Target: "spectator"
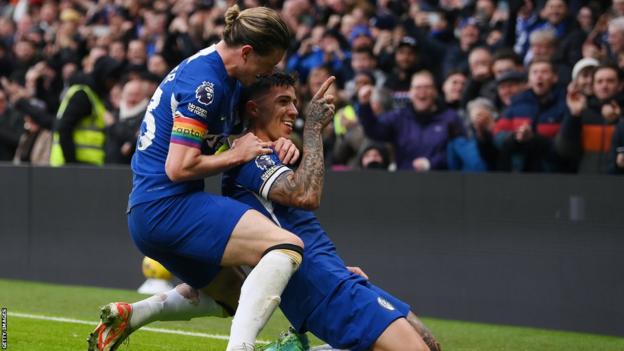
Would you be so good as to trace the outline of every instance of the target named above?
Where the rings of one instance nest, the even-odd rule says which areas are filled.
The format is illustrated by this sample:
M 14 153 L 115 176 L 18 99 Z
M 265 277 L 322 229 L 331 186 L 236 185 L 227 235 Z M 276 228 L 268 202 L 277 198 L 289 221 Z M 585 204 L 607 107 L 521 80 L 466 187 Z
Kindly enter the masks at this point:
M 532 32 L 529 39 L 530 46 L 527 54 L 524 60 L 525 64 L 529 63 L 533 60 L 552 60 L 556 49 L 557 40 L 555 31 L 549 28 L 546 29 L 538 30 Z
M 333 165 L 339 164 L 351 166 L 355 166 L 357 153 L 360 149 L 362 144 L 365 140 L 364 133 L 356 115 L 355 108 L 355 99 L 350 99 L 347 105 L 336 112 L 334 119 L 334 129 L 335 141 L 333 151 Z M 375 85 L 375 79 L 370 72 L 361 72 L 356 75 L 354 90 L 359 91 L 363 86 L 370 85 Z
M 20 82 L 24 82 L 26 73 L 37 61 L 37 52 L 35 46 L 31 41 L 23 39 L 17 42 L 14 47 L 14 54 L 15 60 L 13 64 L 13 73 L 11 77 L 14 80 Z
M 410 87 L 411 77 L 416 71 L 424 68 L 420 60 L 417 41 L 411 37 L 403 37 L 398 44 L 394 56 L 395 60 L 395 64 L 394 68 L 387 78 L 385 86 L 393 92 L 395 107 L 402 107 L 409 104 Z
M 491 70 L 493 75 L 495 79 L 499 79 L 502 74 L 508 71 L 515 71 L 524 72 L 524 67 L 521 59 L 513 50 L 504 48 L 496 51 L 492 59 L 492 65 Z
M 557 150 L 563 156 L 571 160 L 580 173 L 607 173 L 609 166 L 609 153 L 611 149 L 611 143 L 616 125 L 622 113 L 621 104 L 622 98 L 620 93 L 621 87 L 621 80 L 616 66 L 602 65 L 595 69 L 593 80 L 593 88 L 594 96 L 586 97 L 577 85 L 572 83 L 567 94 L 567 106 L 569 111 L 566 115 L 557 139 Z
M 559 60 L 555 62 L 555 54 L 557 50 L 557 40 L 556 33 L 553 29 L 548 28 L 540 30 L 537 30 L 531 33 L 530 40 L 530 49 L 525 58 L 525 63 L 528 63 L 534 60 L 542 60 L 553 61 L 559 79 L 559 83 L 565 86 L 570 81 L 571 71 L 570 66 Z
M 357 160 L 362 147 L 371 142 L 366 137 L 363 129 L 356 114 L 355 107 L 358 99 L 354 99 L 351 104 L 340 110 L 336 115 L 334 122 L 334 128 L 336 140 L 334 146 L 333 163 L 347 165 L 352 168 L 356 166 Z M 393 108 L 392 93 L 385 88 L 375 87 L 372 93 L 370 103 L 372 111 L 375 115 L 379 115 L 389 111 Z M 364 79 L 358 79 L 358 90 L 367 85 L 374 85 L 374 79 L 370 74 Z M 342 124 L 348 125 L 342 131 L 335 127 Z M 340 121 L 347 118 L 348 122 Z
M 526 90 L 526 73 L 511 70 L 500 74 L 496 80 L 497 86 L 497 98 L 496 102 L 499 111 L 508 108 L 511 104 L 513 97 Z
M 484 34 L 488 33 L 495 29 L 496 23 L 494 16 L 496 9 L 496 1 L 490 0 L 477 0 L 475 3 L 475 11 L 474 16 L 479 28 L 480 32 Z
M 358 73 L 369 72 L 373 74 L 376 86 L 382 87 L 384 85 L 386 78 L 385 74 L 377 68 L 377 62 L 371 48 L 367 47 L 357 49 L 353 50 L 351 57 L 351 68 L 354 73 L 354 78 L 345 83 L 345 95 L 346 99 L 350 100 L 354 98 L 357 92 L 355 79 Z
M 568 170 L 558 159 L 554 149 L 554 139 L 558 131 L 566 110 L 564 89 L 557 85 L 557 75 L 551 62 L 537 60 L 530 63 L 528 81 L 529 89 L 514 97 L 511 104 L 497 121 L 495 128 L 495 141 L 500 150 L 499 168 L 504 171 L 545 172 L 563 171 Z
M 515 25 L 517 40 L 513 49 L 524 58 L 526 63 L 532 60 L 525 57 L 529 48 L 529 37 L 535 31 L 543 30 L 552 31 L 557 41 L 564 41 L 566 37 L 573 30 L 574 24 L 572 19 L 568 17 L 568 9 L 565 0 L 547 0 L 539 16 L 535 12 L 535 3 L 532 0 L 524 1 L 524 6 L 521 7 L 518 13 L 518 22 L 516 26 L 513 22 L 508 23 L 511 27 Z M 540 15 L 543 19 L 539 19 Z
M 483 98 L 478 98 L 468 103 L 467 107 L 467 111 L 471 124 L 470 128 L 472 137 L 460 136 L 450 141 L 448 147 L 448 165 L 450 170 L 457 170 L 477 172 L 490 171 L 496 170 L 496 165 L 498 154 L 496 147 L 494 146 L 492 133 L 496 116 L 496 109 L 494 105 L 490 100 Z
M 62 89 L 62 79 L 55 69 L 53 69 L 46 61 L 41 61 L 30 68 L 27 72 L 25 78 L 25 87 L 28 92 L 28 96 L 37 99 L 44 104 L 44 108 L 48 114 L 55 114 L 58 109 L 58 96 L 60 96 Z
M 0 161 L 9 161 L 13 159 L 21 135 L 24 131 L 24 121 L 21 114 L 10 106 L 6 92 L 4 90 L 0 90 Z
M 496 94 L 496 83 L 493 77 L 491 69 L 492 63 L 492 56 L 489 50 L 485 47 L 475 47 L 470 53 L 468 58 L 470 75 L 463 93 L 462 102 L 462 107 L 466 106 L 468 102 L 479 96 L 489 98 L 492 102 L 495 98 Z
M 425 171 L 447 169 L 446 150 L 448 141 L 456 136 L 464 135 L 464 129 L 460 118 L 454 110 L 445 108 L 436 103 L 437 92 L 433 75 L 427 71 L 421 71 L 413 75 L 410 91 L 411 104 L 405 107 L 393 110 L 378 116 L 372 111 L 370 103 L 371 94 L 373 90 L 372 86 L 363 87 L 359 92 L 359 107 L 358 116 L 367 136 L 375 141 L 389 142 L 393 145 L 396 155 L 397 169 L 404 170 Z
M 624 174 L 624 119 L 620 119 L 620 121 L 617 125 L 613 136 L 610 154 L 609 169 L 609 173 L 614 174 Z
M 576 19 L 577 24 L 573 30 L 568 34 L 564 40 L 560 41 L 556 56 L 556 60 L 564 63 L 569 67 L 571 67 L 583 57 L 582 52 L 582 46 L 578 43 L 584 43 L 592 31 L 596 20 L 593 9 L 588 6 L 584 6 L 579 9 Z
M 356 79 L 366 80 L 361 72 L 373 72 L 377 86 L 384 86 L 392 91 L 397 108 L 412 105 L 409 92 L 412 74 L 427 68 L 441 85 L 440 100 L 461 114 L 467 103 L 478 96 L 492 100 L 499 112 L 509 107 L 513 96 L 526 86 L 521 74 L 508 72 L 524 72 L 531 60 L 552 60 L 561 87 L 571 78 L 586 97 L 589 108 L 597 98 L 591 97 L 593 64 L 588 66 L 583 58 L 601 61 L 608 59 L 624 69 L 624 0 L 614 0 L 613 4 L 558 0 L 516 0 L 508 2 L 509 12 L 505 8 L 505 3 L 491 0 L 424 2 L 378 1 L 332 1 L 321 5 L 305 0 L 280 1 L 266 2 L 267 6 L 279 8 L 293 34 L 293 45 L 280 65 L 300 72 L 301 82 L 307 82 L 311 73 L 338 75 L 338 103 L 349 109 L 356 94 Z M 44 109 L 46 115 L 56 114 L 62 97 L 72 85 L 87 83 L 97 60 L 105 55 L 125 64 L 120 70 L 126 80 L 143 80 L 148 71 L 156 82 L 162 81 L 169 70 L 182 60 L 219 39 L 224 27 L 224 9 L 201 0 L 172 2 L 108 1 L 65 2 L 51 1 L 9 1 L 0 6 L 0 77 L 11 78 L 12 86 L 20 85 L 27 91 L 27 100 Z M 101 99 L 108 110 L 113 110 L 113 99 L 121 100 L 122 84 Z M 325 133 L 326 147 L 342 138 L 334 133 L 341 128 L 335 125 Z M 254 0 L 240 2 L 246 6 L 259 6 L 262 2 Z M 5 89 L 5 95 L 16 102 L 13 91 Z M 458 93 L 456 88 L 465 85 L 465 94 Z M 461 69 L 468 75 L 468 82 L 462 80 Z M 487 59 L 491 62 L 489 69 L 483 69 Z M 39 121 L 33 120 L 25 125 L 36 125 Z M 584 69 L 572 72 L 575 65 Z M 18 108 L 14 102 L 9 109 Z
M 613 0 L 612 4 L 612 8 L 610 9 L 610 13 L 613 17 L 617 17 L 624 16 L 624 0 Z
M 351 49 L 354 50 L 369 48 L 372 48 L 374 44 L 374 41 L 370 30 L 367 25 L 360 25 L 353 27 L 350 33 L 349 38 Z
M 388 148 L 384 144 L 376 143 L 372 143 L 365 144 L 360 151 L 359 156 L 359 168 L 365 170 L 388 170 L 390 164 L 390 160 Z
M 97 59 L 90 77 L 90 84 L 76 84 L 70 87 L 64 97 L 58 112 L 58 120 L 55 129 L 53 146 L 49 163 L 53 166 L 60 166 L 66 163 L 84 163 L 94 165 L 103 165 L 105 158 L 104 148 L 105 138 L 104 128 L 106 111 L 104 101 L 108 91 L 112 88 L 120 74 L 121 64 L 108 56 L 104 56 Z
M 38 166 L 42 166 L 49 165 L 50 153 L 52 142 L 52 134 L 51 130 L 54 119 L 54 116 L 47 113 L 42 106 L 37 106 L 37 101 L 25 98 L 21 98 L 15 102 L 16 109 L 24 114 L 24 132 L 21 136 L 13 160 L 13 164 L 20 164 L 27 163 Z
M 146 47 L 145 43 L 141 40 L 132 40 L 128 45 L 127 56 L 128 66 L 126 69 L 129 71 L 142 72 L 147 70 L 147 54 Z
M 442 90 L 444 97 L 444 101 L 447 107 L 454 109 L 458 112 L 460 111 L 462 107 L 461 104 L 462 96 L 466 86 L 467 78 L 464 72 L 460 70 L 451 71 L 448 76 L 445 80 L 442 86 Z
M 117 40 L 112 42 L 109 47 L 109 56 L 119 62 L 126 62 L 126 57 L 127 53 L 126 50 L 126 46 L 124 42 L 120 40 Z
M 576 63 L 573 69 L 572 74 L 572 81 L 577 90 L 588 98 L 593 95 L 593 77 L 595 69 L 599 66 L 599 62 L 593 58 L 583 58 Z
M 106 139 L 106 163 L 115 164 L 130 164 L 131 159 L 134 152 L 139 129 L 149 101 L 145 89 L 145 83 L 140 80 L 130 80 L 123 87 L 117 120 L 107 128 Z
M 609 58 L 614 62 L 618 62 L 619 55 L 624 52 L 624 17 L 618 17 L 611 20 L 608 25 L 608 36 L 607 38 L 608 46 L 607 46 Z
M 456 45 L 449 48 L 445 56 L 443 66 L 443 73 L 446 77 L 450 71 L 455 69 L 468 70 L 468 57 L 470 52 L 479 42 L 480 33 L 477 22 L 474 18 L 466 18 L 459 23 L 459 41 Z
M 170 68 L 163 56 L 159 54 L 155 54 L 148 59 L 148 63 L 147 68 L 149 72 L 162 79 L 167 75 L 170 70 Z
M 350 53 L 343 50 L 340 44 L 339 34 L 328 29 L 323 35 L 317 47 L 312 40 L 304 40 L 301 45 L 298 51 L 289 58 L 286 68 L 290 71 L 296 71 L 302 81 L 307 80 L 308 75 L 312 69 L 325 65 L 329 66 L 334 73 L 344 72 L 348 67 L 345 62 L 350 58 Z M 340 79 L 345 77 L 336 77 Z

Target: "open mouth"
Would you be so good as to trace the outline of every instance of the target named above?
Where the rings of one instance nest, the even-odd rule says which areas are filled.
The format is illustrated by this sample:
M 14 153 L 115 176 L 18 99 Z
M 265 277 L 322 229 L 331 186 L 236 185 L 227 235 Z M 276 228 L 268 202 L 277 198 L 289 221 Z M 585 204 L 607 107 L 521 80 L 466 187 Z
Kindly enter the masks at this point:
M 291 130 L 292 132 L 294 125 L 294 121 L 292 120 L 283 120 L 282 123 L 283 124 L 289 128 L 289 130 Z

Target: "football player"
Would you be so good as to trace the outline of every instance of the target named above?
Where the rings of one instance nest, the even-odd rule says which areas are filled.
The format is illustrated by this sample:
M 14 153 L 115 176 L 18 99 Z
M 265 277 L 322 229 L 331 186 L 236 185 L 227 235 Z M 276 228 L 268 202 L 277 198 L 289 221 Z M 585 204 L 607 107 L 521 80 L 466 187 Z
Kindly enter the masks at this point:
M 354 350 L 439 350 L 439 346 L 431 334 L 411 311 L 408 305 L 373 284 L 363 276 L 349 271 L 337 253 L 333 244 L 311 211 L 319 206 L 323 188 L 324 170 L 322 130 L 334 116 L 333 96 L 326 93 L 335 78 L 331 77 L 323 84 L 306 109 L 301 162 L 296 172 L 281 163 L 277 153 L 262 155 L 240 166 L 225 172 L 223 180 L 223 193 L 251 206 L 285 229 L 299 236 L 305 244 L 305 257 L 299 269 L 292 277 L 282 295 L 280 307 L 297 332 L 309 331 L 335 348 Z M 243 99 L 245 116 L 249 123 L 248 130 L 267 143 L 289 136 L 293 129 L 293 124 L 298 114 L 294 79 L 286 74 L 276 72 L 271 75 L 261 77 L 251 86 Z
M 277 12 L 265 7 L 254 7 L 242 11 L 235 5 L 227 9 L 222 40 L 184 60 L 163 80 L 151 99 L 142 123 L 136 151 L 132 160 L 133 186 L 128 205 L 128 226 L 134 243 L 143 254 L 156 260 L 188 285 L 134 304 L 122 303 L 109 304 L 102 309 L 101 321 L 89 338 L 89 350 L 114 351 L 131 331 L 151 321 L 151 316 L 158 312 L 161 319 L 182 319 L 200 315 L 221 315 L 236 312 L 232 324 L 227 350 L 253 350 L 257 335 L 279 303 L 279 298 L 289 279 L 302 261 L 303 244 L 300 238 L 279 227 L 249 206 L 232 199 L 204 192 L 204 178 L 217 174 L 272 151 L 270 145 L 248 132 L 226 151 L 218 153 L 219 141 L 238 132 L 238 100 L 241 86 L 253 83 L 257 75 L 270 73 L 291 45 L 289 29 Z M 236 267 L 242 265 L 254 266 L 240 289 L 240 294 L 219 295 L 218 284 L 236 278 Z M 207 135 L 215 135 L 208 151 L 202 148 Z

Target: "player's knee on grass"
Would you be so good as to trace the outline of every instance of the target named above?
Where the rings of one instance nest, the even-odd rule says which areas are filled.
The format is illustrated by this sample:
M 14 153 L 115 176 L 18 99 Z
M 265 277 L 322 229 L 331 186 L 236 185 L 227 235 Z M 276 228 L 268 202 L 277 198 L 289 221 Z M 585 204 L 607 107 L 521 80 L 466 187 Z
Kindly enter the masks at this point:
M 431 332 L 417 316 L 411 310 L 406 318 L 412 327 L 416 330 L 423 340 L 427 345 L 431 351 L 440 351 L 443 349 L 435 337 Z
M 377 340 L 373 346 L 372 351 L 430 351 L 430 349 L 412 326 L 408 322 L 405 318 L 400 318 L 391 323 Z

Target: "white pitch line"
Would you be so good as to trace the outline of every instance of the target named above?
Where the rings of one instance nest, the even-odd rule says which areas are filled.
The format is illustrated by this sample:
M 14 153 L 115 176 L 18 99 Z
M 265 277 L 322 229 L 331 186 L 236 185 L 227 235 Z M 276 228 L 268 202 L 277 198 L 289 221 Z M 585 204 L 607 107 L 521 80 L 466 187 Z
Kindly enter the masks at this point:
M 181 330 L 147 327 L 143 327 L 139 329 L 142 331 L 170 334 L 199 337 L 221 340 L 230 340 L 228 335 L 202 333 L 198 332 L 193 332 Z M 50 321 L 64 323 L 69 323 L 87 325 L 96 326 L 95 322 L 68 318 L 39 315 L 15 312 L 9 312 L 8 317 L 14 317 Z M 257 343 L 268 344 L 268 341 L 258 340 Z

